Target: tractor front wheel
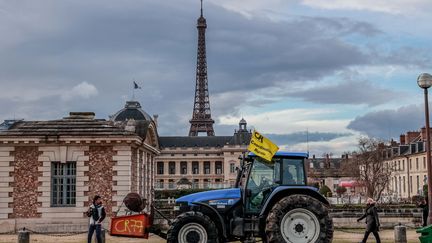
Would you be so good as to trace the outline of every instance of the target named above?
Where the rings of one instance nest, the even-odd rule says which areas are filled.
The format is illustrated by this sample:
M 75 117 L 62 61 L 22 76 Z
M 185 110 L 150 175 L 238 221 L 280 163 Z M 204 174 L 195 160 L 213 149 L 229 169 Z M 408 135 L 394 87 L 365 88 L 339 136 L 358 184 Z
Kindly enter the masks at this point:
M 167 234 L 167 243 L 217 243 L 218 235 L 217 229 L 215 223 L 207 216 L 199 212 L 190 211 L 182 214 L 177 217 L 172 224 Z
M 333 225 L 326 206 L 318 200 L 306 195 L 292 195 L 284 198 L 275 204 L 267 216 L 265 234 L 266 232 L 267 242 L 271 243 L 276 242 L 299 243 L 329 243 L 332 241 L 333 231 Z

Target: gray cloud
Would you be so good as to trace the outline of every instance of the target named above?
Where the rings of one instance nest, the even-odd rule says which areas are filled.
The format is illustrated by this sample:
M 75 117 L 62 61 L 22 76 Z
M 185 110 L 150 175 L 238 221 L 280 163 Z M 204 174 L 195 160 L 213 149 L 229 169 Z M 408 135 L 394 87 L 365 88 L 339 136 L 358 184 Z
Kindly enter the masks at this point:
M 0 100 L 8 106 L 0 110 L 0 120 L 18 116 L 30 119 L 53 119 L 65 116 L 69 111 L 76 110 L 96 111 L 98 117 L 107 117 L 123 107 L 125 96 L 130 97 L 132 80 L 137 80 L 144 88 L 136 92 L 135 96 L 149 114 L 159 113 L 161 135 L 187 134 L 193 102 L 195 79 L 196 47 L 196 19 L 199 13 L 197 1 L 185 0 L 180 5 L 173 1 L 137 0 L 123 2 L 110 0 L 85 2 L 45 0 L 41 1 L 5 1 L 0 4 L 0 31 L 3 35 L 0 41 Z M 207 39 L 209 74 L 209 84 L 213 117 L 229 113 L 237 113 L 240 106 L 247 96 L 258 89 L 296 81 L 315 81 L 351 66 L 368 64 L 370 60 L 368 52 L 346 40 L 350 36 L 374 37 L 382 32 L 367 22 L 359 22 L 344 18 L 326 18 L 294 17 L 288 21 L 273 22 L 263 18 L 249 18 L 208 3 L 205 12 L 208 23 Z M 92 84 L 98 92 L 87 98 L 68 97 L 43 91 L 69 89 L 84 82 Z M 14 99 L 10 99 L 10 90 L 18 91 Z M 233 97 L 230 92 L 243 92 L 241 96 Z M 409 53 L 402 53 L 400 58 L 387 58 L 400 60 Z M 32 100 L 19 96 L 32 95 Z
M 318 132 L 308 132 L 304 131 L 302 132 L 298 132 L 287 134 L 266 134 L 266 138 L 267 137 L 271 140 L 277 144 L 282 145 L 292 145 L 300 143 L 312 142 L 329 141 L 330 141 L 337 138 L 350 136 L 353 134 L 347 133 L 340 133 Z
M 305 90 L 292 92 L 288 94 L 293 97 L 297 97 L 310 102 L 329 104 L 365 104 L 371 106 L 375 106 L 402 97 L 402 93 L 389 90 L 377 86 L 368 81 L 346 81 L 333 85 L 312 87 L 312 88 Z
M 369 136 L 385 139 L 395 138 L 398 139 L 400 134 L 404 134 L 406 131 L 413 130 L 418 130 L 422 126 L 424 126 L 424 108 L 419 105 L 409 105 L 397 109 L 377 111 L 366 113 L 365 115 L 359 116 L 349 123 L 348 128 L 357 131 L 367 134 Z

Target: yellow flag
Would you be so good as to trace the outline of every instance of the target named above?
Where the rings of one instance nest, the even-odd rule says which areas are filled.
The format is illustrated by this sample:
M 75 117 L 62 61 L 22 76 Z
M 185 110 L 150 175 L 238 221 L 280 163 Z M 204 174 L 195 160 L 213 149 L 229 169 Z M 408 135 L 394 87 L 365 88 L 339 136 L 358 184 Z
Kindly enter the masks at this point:
M 252 152 L 258 156 L 269 161 L 271 161 L 274 155 L 279 149 L 279 147 L 270 140 L 254 130 L 251 139 L 250 143 L 248 147 L 248 150 Z

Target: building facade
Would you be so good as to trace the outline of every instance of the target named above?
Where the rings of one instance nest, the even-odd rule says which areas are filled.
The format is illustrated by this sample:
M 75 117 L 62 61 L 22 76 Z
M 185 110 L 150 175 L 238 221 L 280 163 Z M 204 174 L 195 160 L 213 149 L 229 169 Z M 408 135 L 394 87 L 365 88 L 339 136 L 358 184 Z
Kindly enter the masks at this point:
M 7 232 L 21 227 L 25 227 L 38 231 L 40 227 L 45 227 L 49 224 L 56 224 L 57 228 L 49 229 L 55 231 L 63 224 L 78 227 L 82 226 L 86 227 L 88 219 L 84 215 L 94 195 L 100 195 L 104 202 L 108 216 L 112 216 L 119 208 L 125 195 L 130 192 L 135 192 L 139 193 L 149 200 L 153 200 L 154 168 L 155 157 L 160 153 L 157 131 L 155 122 L 147 116 L 143 119 L 138 121 L 130 118 L 139 114 L 130 114 L 129 105 L 137 105 L 137 102 L 128 102 L 125 108 L 109 120 L 95 119 L 92 112 L 71 112 L 69 116 L 59 120 L 43 121 L 17 121 L 6 129 L 0 132 L 0 223 L 2 232 Z M 76 230 L 83 228 L 62 228 L 67 231 Z M 145 115 L 143 111 L 138 115 Z
M 394 200 L 408 200 L 417 195 L 423 195 L 423 186 L 427 184 L 427 169 L 425 148 L 426 134 L 425 128 L 423 128 L 419 131 L 411 131 L 400 136 L 400 142 L 392 141 L 390 145 L 385 150 L 385 163 L 387 163 L 388 167 L 392 169 L 392 173 L 389 184 L 388 189 L 384 192 L 386 196 Z
M 247 123 L 243 118 L 239 124 L 239 129 L 234 132 L 233 136 L 192 136 L 160 137 L 161 154 L 156 158 L 156 181 L 155 190 L 161 190 L 187 188 L 207 189 L 220 188 L 226 188 L 234 185 L 236 178 L 236 167 L 239 167 L 239 156 L 246 152 L 251 136 L 251 132 L 247 130 Z

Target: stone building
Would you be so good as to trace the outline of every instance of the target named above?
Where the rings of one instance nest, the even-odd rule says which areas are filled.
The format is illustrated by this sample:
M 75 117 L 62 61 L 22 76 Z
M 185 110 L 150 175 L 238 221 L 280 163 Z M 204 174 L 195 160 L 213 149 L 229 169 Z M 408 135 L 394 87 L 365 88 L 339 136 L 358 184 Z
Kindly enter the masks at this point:
M 95 114 L 91 112 L 71 112 L 69 116 L 59 120 L 43 121 L 17 121 L 0 132 L 0 232 L 8 232 L 24 226 L 37 231 L 68 231 L 81 230 L 87 227 L 87 219 L 84 214 L 93 196 L 97 194 L 102 197 L 109 217 L 118 210 L 125 195 L 130 192 L 137 192 L 151 201 L 154 196 L 153 188 L 154 180 L 154 159 L 160 152 L 158 136 L 155 121 L 141 109 L 138 102 L 127 102 L 126 107 L 107 120 L 94 118 Z
M 160 136 L 161 154 L 157 157 L 156 164 L 156 181 L 155 188 L 160 190 L 184 188 L 224 188 L 233 186 L 236 179 L 236 169 L 239 165 L 239 157 L 242 153 L 247 151 L 251 135 L 251 132 L 247 130 L 247 123 L 243 118 L 239 124 L 239 129 L 231 136 Z
M 423 186 L 427 184 L 427 168 L 425 147 L 426 135 L 425 127 L 418 131 L 410 131 L 400 136 L 400 142 L 392 141 L 385 151 L 384 157 L 387 164 L 393 171 L 391 176 L 389 185 L 387 190 L 384 192 L 386 196 L 393 200 L 406 200 L 416 195 L 423 195 Z
M 327 154 L 321 158 L 316 157 L 313 154 L 311 158 L 307 160 L 306 165 L 308 176 L 308 180 L 311 185 L 316 183 L 320 186 L 325 185 L 329 188 L 334 196 L 336 196 L 336 191 L 337 187 L 342 186 L 348 189 L 346 194 L 350 195 L 354 195 L 362 191 L 363 188 L 358 184 L 349 169 L 347 169 L 350 165 L 350 159 L 347 153 L 338 158 L 334 158 Z

